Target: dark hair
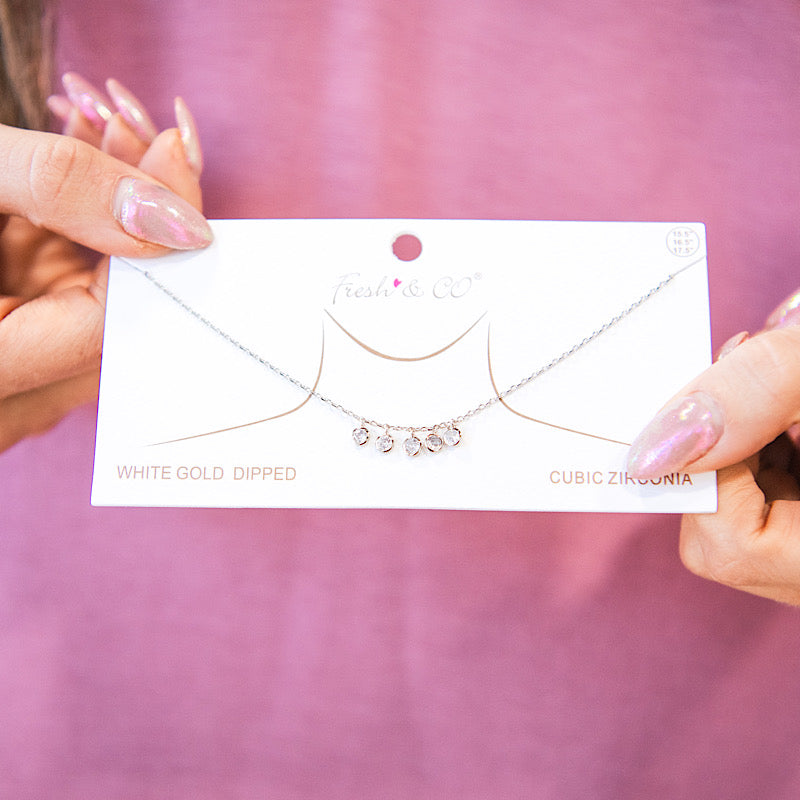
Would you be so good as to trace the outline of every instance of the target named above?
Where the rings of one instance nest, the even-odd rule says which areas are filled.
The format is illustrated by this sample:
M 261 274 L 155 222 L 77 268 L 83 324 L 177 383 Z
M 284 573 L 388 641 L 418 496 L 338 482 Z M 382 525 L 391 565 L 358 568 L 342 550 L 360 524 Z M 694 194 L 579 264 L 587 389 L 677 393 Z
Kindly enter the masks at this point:
M 0 0 L 0 123 L 34 129 L 44 129 L 47 124 L 46 98 L 49 92 L 51 73 L 52 43 L 52 14 L 47 0 Z

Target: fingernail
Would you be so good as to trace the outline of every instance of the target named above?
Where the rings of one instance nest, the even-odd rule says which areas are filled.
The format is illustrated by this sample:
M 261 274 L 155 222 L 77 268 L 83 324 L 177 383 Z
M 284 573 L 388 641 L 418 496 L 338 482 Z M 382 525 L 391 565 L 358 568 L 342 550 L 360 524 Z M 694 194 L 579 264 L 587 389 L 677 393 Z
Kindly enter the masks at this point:
M 115 191 L 113 201 L 113 214 L 126 232 L 137 238 L 174 249 L 185 250 L 207 247 L 213 239 L 212 231 L 204 217 L 192 206 L 165 188 L 139 179 L 127 177 L 120 180 Z
M 203 159 L 197 127 L 194 118 L 185 102 L 181 97 L 176 97 L 174 104 L 175 115 L 188 164 L 198 177 L 202 171 L 203 165 Z
M 720 348 L 714 360 L 718 361 L 728 355 L 741 344 L 749 339 L 749 333 L 746 331 L 742 331 L 729 338 Z
M 62 95 L 52 95 L 46 99 L 46 105 L 55 118 L 65 125 L 68 121 L 72 108 L 72 106 L 68 98 Z
M 80 76 L 75 73 L 67 73 L 62 76 L 62 83 L 69 99 L 95 128 L 102 131 L 113 114 L 99 91 Z
M 151 143 L 159 132 L 140 100 L 125 87 L 113 78 L 106 81 L 106 87 L 112 99 L 120 114 L 138 137 L 147 144 Z
M 764 330 L 771 330 L 790 326 L 800 324 L 800 288 L 781 303 L 769 316 L 764 326 Z
M 638 436 L 629 450 L 627 469 L 631 476 L 644 479 L 655 478 L 687 467 L 709 451 L 721 437 L 724 427 L 723 413 L 717 402 L 706 393 L 696 392 L 684 397 L 678 398 L 663 409 Z

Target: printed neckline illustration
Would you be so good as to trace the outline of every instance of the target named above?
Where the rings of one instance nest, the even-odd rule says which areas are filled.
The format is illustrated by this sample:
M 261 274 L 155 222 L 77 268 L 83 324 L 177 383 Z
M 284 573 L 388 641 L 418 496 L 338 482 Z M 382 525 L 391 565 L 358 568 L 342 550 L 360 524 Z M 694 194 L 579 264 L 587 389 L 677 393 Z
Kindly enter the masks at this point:
M 617 439 L 535 418 L 512 407 L 508 398 L 566 361 L 644 305 L 690 268 L 706 261 L 704 255 L 669 274 L 639 297 L 567 349 L 517 382 L 500 390 L 495 379 L 491 351 L 491 323 L 486 326 L 486 367 L 494 394 L 479 404 L 450 418 L 431 424 L 400 424 L 384 422 L 352 410 L 318 389 L 323 376 L 325 350 L 325 328 L 323 323 L 320 345 L 319 363 L 314 384 L 306 384 L 231 335 L 192 307 L 149 271 L 126 259 L 120 259 L 206 329 L 210 330 L 257 363 L 295 387 L 306 396 L 292 407 L 267 417 L 231 426 L 189 434 L 149 444 L 157 446 L 217 435 L 277 420 L 299 411 L 313 398 L 357 422 L 351 436 L 357 446 L 364 446 L 380 430 L 375 440 L 376 451 L 384 454 L 393 450 L 395 442 L 392 432 L 408 434 L 401 447 L 406 455 L 413 457 L 423 452 L 435 453 L 460 445 L 464 438 L 460 425 L 497 404 L 524 420 L 578 435 L 622 445 L 630 444 Z M 438 357 L 466 338 L 490 312 L 485 312 L 455 338 L 431 352 L 412 356 L 391 354 L 376 349 L 350 331 L 327 309 L 323 309 L 325 315 L 341 332 L 360 348 L 377 358 L 406 362 L 423 361 Z M 395 277 L 393 283 L 396 290 L 402 282 Z

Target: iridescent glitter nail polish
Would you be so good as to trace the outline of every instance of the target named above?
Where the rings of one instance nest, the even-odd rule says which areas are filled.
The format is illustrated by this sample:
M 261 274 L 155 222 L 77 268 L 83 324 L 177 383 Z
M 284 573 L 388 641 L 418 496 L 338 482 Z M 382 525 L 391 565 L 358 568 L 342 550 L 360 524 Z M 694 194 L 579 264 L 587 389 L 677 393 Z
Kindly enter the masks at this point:
M 53 115 L 58 120 L 64 125 L 68 123 L 72 106 L 68 98 L 62 95 L 52 95 L 47 98 L 46 103 L 48 108 Z
M 98 90 L 76 73 L 65 73 L 62 77 L 62 83 L 70 101 L 96 129 L 102 131 L 107 121 L 114 115 Z
M 140 140 L 147 144 L 151 143 L 156 136 L 158 132 L 156 127 L 143 105 L 127 88 L 114 79 L 109 79 L 106 83 L 106 87 L 120 114 Z
M 742 331 L 729 338 L 720 348 L 714 360 L 718 361 L 728 355 L 740 345 L 749 339 L 749 333 L 746 331 Z
M 126 177 L 119 181 L 113 199 L 113 214 L 126 232 L 139 239 L 179 250 L 199 249 L 209 245 L 214 237 L 206 219 L 192 206 L 167 189 L 140 179 Z
M 765 324 L 764 329 L 769 330 L 800 324 L 800 288 L 781 303 L 769 316 Z
M 697 392 L 675 400 L 666 406 L 637 437 L 629 451 L 627 469 L 631 476 L 644 479 L 656 478 L 685 468 L 707 453 L 719 441 L 724 429 L 724 419 L 722 411 L 717 402 L 710 396 L 702 392 Z
M 194 118 L 185 102 L 181 97 L 176 97 L 174 103 L 175 115 L 188 164 L 197 177 L 201 174 L 203 166 L 203 158 L 196 124 Z

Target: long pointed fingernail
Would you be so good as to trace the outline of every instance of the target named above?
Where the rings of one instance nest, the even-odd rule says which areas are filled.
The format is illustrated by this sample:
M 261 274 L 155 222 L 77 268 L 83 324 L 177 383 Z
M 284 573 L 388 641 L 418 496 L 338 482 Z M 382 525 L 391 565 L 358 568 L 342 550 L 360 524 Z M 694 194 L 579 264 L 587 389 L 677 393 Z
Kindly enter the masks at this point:
M 765 324 L 764 329 L 769 330 L 800 324 L 800 288 L 781 303 L 769 316 Z
M 72 105 L 67 97 L 60 95 L 52 95 L 47 98 L 46 103 L 48 108 L 55 118 L 59 120 L 63 124 L 67 124 L 72 109 Z
M 176 97 L 174 104 L 175 115 L 188 164 L 198 178 L 203 169 L 203 157 L 197 128 L 194 118 L 185 102 L 181 97 Z
M 139 239 L 179 250 L 199 249 L 208 246 L 213 239 L 213 233 L 205 218 L 192 206 L 165 188 L 139 179 L 127 177 L 119 180 L 113 199 L 113 214 L 126 232 Z
M 742 331 L 729 338 L 720 348 L 715 358 L 715 362 L 720 360 L 729 354 L 740 345 L 749 339 L 749 333 L 746 331 Z
M 710 396 L 702 392 L 697 392 L 675 400 L 664 408 L 637 437 L 630 449 L 627 464 L 627 470 L 631 476 L 644 479 L 654 478 L 685 468 L 707 453 L 719 441 L 724 429 L 724 416 L 717 402 Z
M 107 79 L 106 87 L 112 100 L 122 116 L 137 136 L 146 144 L 150 144 L 159 132 L 140 100 L 125 87 L 114 79 Z
M 95 128 L 102 131 L 113 113 L 98 90 L 79 75 L 75 73 L 67 72 L 62 77 L 62 83 L 69 99 Z

